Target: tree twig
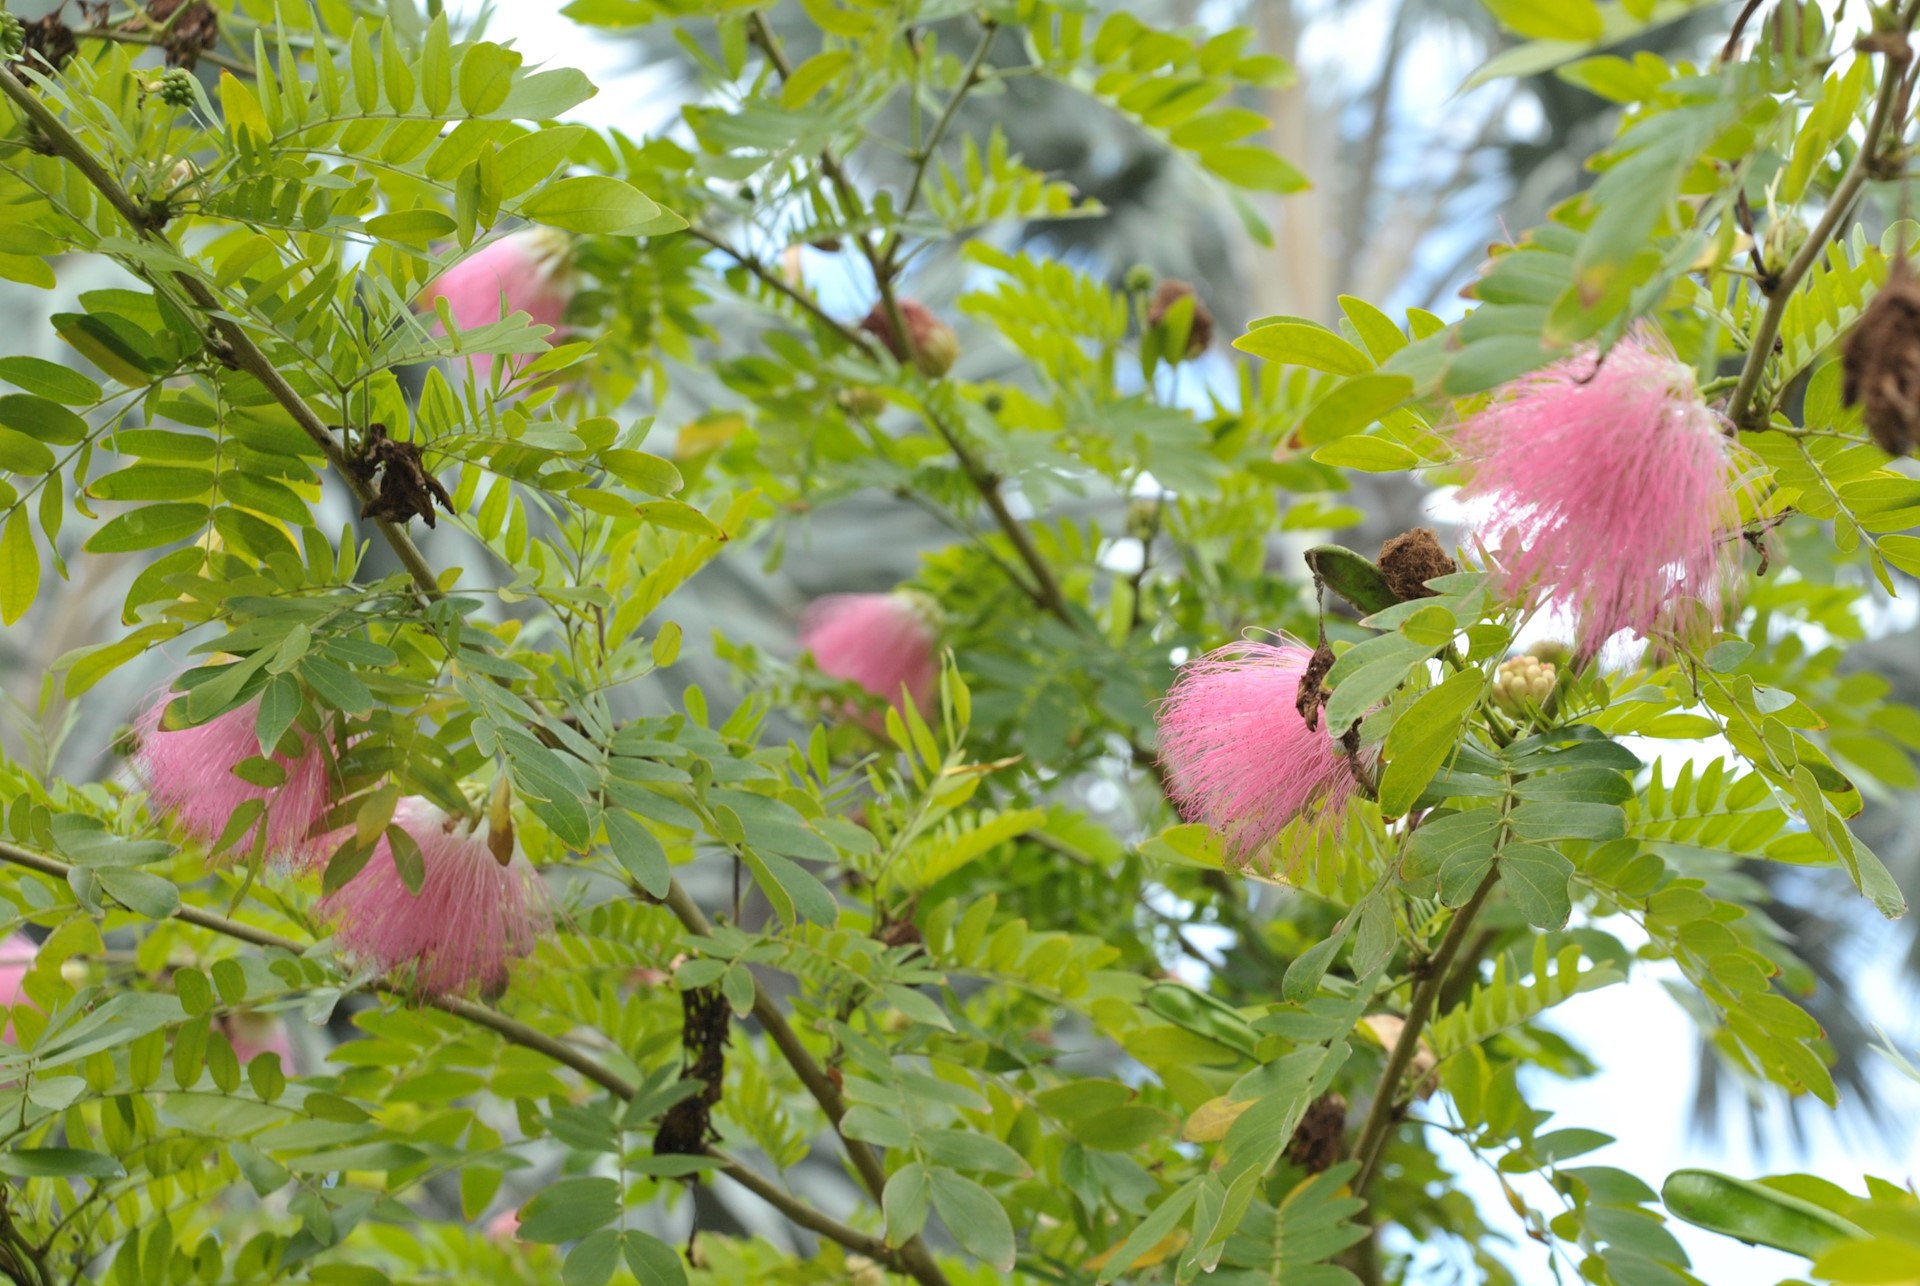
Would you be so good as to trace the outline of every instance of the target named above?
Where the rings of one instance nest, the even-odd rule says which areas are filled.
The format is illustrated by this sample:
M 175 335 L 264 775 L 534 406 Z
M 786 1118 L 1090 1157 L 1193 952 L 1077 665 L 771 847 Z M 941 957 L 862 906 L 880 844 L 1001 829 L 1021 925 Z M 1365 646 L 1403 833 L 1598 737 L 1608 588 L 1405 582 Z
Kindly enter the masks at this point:
M 1395 1120 L 1401 1082 L 1415 1055 L 1421 1035 L 1433 1015 L 1438 994 L 1444 986 L 1451 964 L 1499 877 L 1497 860 L 1465 905 L 1456 912 L 1433 956 L 1426 962 L 1425 971 L 1414 988 L 1401 1032 L 1391 1049 L 1352 1155 L 1360 1162 L 1350 1188 L 1357 1197 L 1363 1195 L 1377 1168 Z
M 697 227 L 690 227 L 686 230 L 688 235 L 720 251 L 776 292 L 797 305 L 848 344 L 858 349 L 866 356 L 877 361 L 881 355 L 877 346 L 864 334 L 826 311 L 813 299 L 793 286 L 761 260 L 737 248 L 719 235 Z
M 1842 221 L 1848 216 L 1865 183 L 1878 165 L 1881 146 L 1904 78 L 1901 60 L 1888 56 L 1874 106 L 1859 149 L 1849 169 L 1834 190 L 1823 213 L 1792 260 L 1780 272 L 1754 334 L 1727 410 L 1727 418 L 1738 428 L 1754 431 L 1765 430 L 1771 412 L 1757 414 L 1753 402 L 1770 359 L 1787 307 L 1799 282 L 1821 257 Z M 1902 30 L 1910 29 L 1920 8 L 1918 0 L 1901 13 Z

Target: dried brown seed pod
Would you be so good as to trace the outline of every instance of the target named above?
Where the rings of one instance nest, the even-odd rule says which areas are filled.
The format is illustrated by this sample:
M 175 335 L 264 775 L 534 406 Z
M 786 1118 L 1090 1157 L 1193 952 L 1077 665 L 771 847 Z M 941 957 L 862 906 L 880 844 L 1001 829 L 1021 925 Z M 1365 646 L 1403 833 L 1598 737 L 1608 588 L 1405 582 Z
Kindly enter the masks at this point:
M 1920 439 L 1920 287 L 1904 257 L 1894 260 L 1887 279 L 1855 325 L 1843 348 L 1843 401 L 1847 406 L 1862 404 L 1864 421 L 1875 442 L 1894 457 L 1908 454 Z
M 1402 601 L 1433 596 L 1437 593 L 1426 585 L 1427 580 L 1457 572 L 1459 566 L 1440 544 L 1430 528 L 1417 528 L 1390 539 L 1383 544 L 1376 563 L 1392 592 Z

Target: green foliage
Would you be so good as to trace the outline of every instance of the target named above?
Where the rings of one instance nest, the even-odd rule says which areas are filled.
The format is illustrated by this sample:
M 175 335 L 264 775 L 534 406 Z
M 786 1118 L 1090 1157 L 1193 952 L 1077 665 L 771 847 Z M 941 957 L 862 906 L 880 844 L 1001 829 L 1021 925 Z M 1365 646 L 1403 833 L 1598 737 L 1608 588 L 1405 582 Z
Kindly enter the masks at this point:
M 1448 1244 L 1497 1282 L 1509 1271 L 1480 1248 L 1512 1216 L 1557 1266 L 1599 1286 L 1695 1280 L 1644 1181 L 1580 1159 L 1612 1138 L 1531 1108 L 1522 1077 L 1585 1070 L 1555 1012 L 1649 958 L 1672 960 L 1711 1047 L 1753 1085 L 1835 1101 L 1826 1035 L 1798 1003 L 1811 983 L 1740 869 L 1764 861 L 1841 872 L 1886 916 L 1905 902 L 1849 823 L 1871 793 L 1913 787 L 1920 716 L 1843 659 L 1872 594 L 1910 591 L 1920 491 L 1843 404 L 1839 347 L 1914 236 L 1902 225 L 1871 244 L 1850 214 L 1864 186 L 1898 172 L 1885 41 L 1840 49 L 1811 7 L 1741 55 L 1698 65 L 1607 52 L 1685 4 L 1486 3 L 1517 43 L 1475 77 L 1553 73 L 1622 107 L 1592 184 L 1489 258 L 1458 323 L 1341 298 L 1339 323 L 1262 318 L 1205 404 L 1179 394 L 1198 311 L 1153 320 L 1151 274 L 1119 280 L 1005 229 L 1104 213 L 962 110 L 1038 76 L 1129 122 L 1264 237 L 1263 201 L 1305 186 L 1252 106 L 1292 77 L 1244 31 L 1169 30 L 1068 5 L 799 6 L 802 39 L 741 4 L 574 0 L 565 14 L 590 29 L 668 28 L 702 92 L 658 138 L 556 122 L 596 91 L 426 7 L 233 0 L 202 72 L 156 72 L 144 17 L 106 16 L 62 67 L 16 59 L 1 69 L 0 278 L 46 290 L 82 255 L 121 270 L 50 317 L 67 360 L 0 359 L 0 623 L 33 630 L 72 580 L 115 567 L 120 620 L 59 660 L 46 694 L 103 708 L 114 671 L 171 642 L 195 659 L 163 696 L 161 736 L 241 711 L 246 785 L 281 785 L 287 746 L 322 747 L 331 856 L 306 878 L 271 862 L 257 799 L 195 838 L 126 775 L 64 781 L 43 738 L 0 764 L 0 919 L 41 939 L 0 1052 L 0 1273 L 23 1282 L 765 1281 L 1379 1283 L 1410 1279 L 1403 1240 Z M 1494 701 L 1493 676 L 1531 621 L 1473 552 L 1414 600 L 1325 533 L 1355 521 L 1346 471 L 1460 476 L 1444 428 L 1505 380 L 1656 327 L 1726 405 L 1746 464 L 1745 534 L 1775 544 L 1720 627 L 1617 660 L 1567 659 L 1551 697 L 1520 712 Z M 1177 663 L 1252 627 L 1325 641 L 1324 718 L 1362 797 L 1303 848 L 1281 916 L 1257 917 L 1215 834 L 1175 819 L 1154 763 L 1151 714 Z M 911 577 L 943 616 L 938 693 L 903 705 L 739 639 L 698 639 L 686 586 L 714 559 L 804 557 L 808 518 L 859 494 L 903 496 L 955 532 Z M 386 859 L 416 888 L 429 858 L 393 817 L 410 796 L 518 846 L 558 904 L 553 928 L 489 995 L 430 995 L 334 950 L 319 900 Z M 1802 1175 L 1757 1184 L 1689 1171 L 1666 1185 L 1675 1217 L 1810 1256 L 1818 1279 L 1847 1283 L 1916 1257 L 1911 1196 L 1873 1180 L 1864 1199 Z M 981 381 L 826 305 L 806 245 L 899 317 L 924 255 L 957 246 L 967 288 L 939 320 L 1005 359 Z M 561 328 L 517 307 L 460 317 L 435 284 L 512 235 L 567 287 Z M 817 1256 L 697 1229 L 692 1260 L 676 1245 L 693 1184 L 758 1201 L 821 1241 Z M 1431 1144 L 1435 1130 L 1458 1138 L 1506 1184 L 1511 1210 L 1475 1210 Z M 658 681 L 687 648 L 724 664 L 729 690 Z M 253 1047 L 260 1026 L 304 1035 L 293 1055 Z M 1304 536 L 1305 565 L 1275 565 L 1275 532 Z M 1535 1210 L 1512 1176 L 1541 1176 L 1559 1208 Z

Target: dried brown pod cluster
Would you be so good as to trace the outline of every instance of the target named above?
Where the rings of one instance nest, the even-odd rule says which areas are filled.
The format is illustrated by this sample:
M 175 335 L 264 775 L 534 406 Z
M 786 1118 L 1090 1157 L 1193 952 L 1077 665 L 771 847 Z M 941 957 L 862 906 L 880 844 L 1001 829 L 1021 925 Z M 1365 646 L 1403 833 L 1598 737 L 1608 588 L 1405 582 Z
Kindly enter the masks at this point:
M 1314 1174 L 1323 1173 L 1341 1160 L 1345 1150 L 1345 1133 L 1348 1104 L 1343 1096 L 1330 1092 L 1313 1101 L 1307 1108 L 1287 1145 L 1284 1155 L 1290 1163 Z
M 1893 456 L 1906 456 L 1920 439 L 1920 286 L 1904 257 L 1894 259 L 1887 280 L 1858 320 L 1843 349 L 1843 400 L 1846 405 L 1862 404 L 1864 421 L 1875 442 Z
M 1391 590 L 1402 602 L 1435 595 L 1436 591 L 1427 586 L 1426 581 L 1457 572 L 1460 567 L 1447 553 L 1429 528 L 1418 528 L 1388 539 L 1382 547 L 1376 563 Z
M 355 454 L 347 461 L 354 474 L 372 492 L 360 516 L 401 523 L 417 516 L 431 529 L 435 524 L 434 503 L 451 513 L 455 511 L 445 487 L 423 466 L 417 444 L 390 439 L 385 424 L 370 424 Z
M 39 71 L 58 71 L 76 53 L 76 40 L 71 29 L 61 21 L 57 11 L 25 24 L 23 56 L 30 67 Z
M 213 49 L 219 40 L 220 29 L 218 13 L 207 0 L 196 0 L 183 4 L 183 0 L 152 0 L 147 9 L 148 21 L 160 28 L 158 38 L 168 66 L 192 69 L 201 55 Z

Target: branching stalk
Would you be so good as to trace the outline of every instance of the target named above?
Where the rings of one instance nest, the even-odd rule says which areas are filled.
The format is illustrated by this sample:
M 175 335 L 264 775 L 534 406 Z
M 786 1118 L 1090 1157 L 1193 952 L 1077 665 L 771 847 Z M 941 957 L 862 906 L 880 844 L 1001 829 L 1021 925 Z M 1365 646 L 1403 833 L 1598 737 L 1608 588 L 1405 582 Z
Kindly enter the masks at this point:
M 257 379 L 320 450 L 364 510 L 373 495 L 353 470 L 338 439 L 198 276 L 179 270 L 173 278 L 207 323 L 216 347 L 230 356 L 234 365 Z M 0 95 L 4 95 L 44 138 L 55 154 L 70 162 L 128 224 L 135 236 L 178 255 L 178 250 L 79 138 L 9 69 L 0 69 Z M 403 527 L 382 518 L 374 523 L 426 600 L 438 599 L 442 593 L 433 570 Z
M 1826 253 L 1828 244 L 1852 210 L 1865 184 L 1881 164 L 1880 155 L 1890 125 L 1898 137 L 1905 121 L 1894 122 L 1895 115 L 1905 116 L 1906 67 L 1904 62 L 1889 56 L 1883 69 L 1875 103 L 1858 153 L 1833 192 L 1821 216 L 1794 257 L 1780 273 L 1753 335 L 1726 417 L 1738 428 L 1756 432 L 1767 428 L 1771 408 L 1756 408 L 1754 401 L 1774 349 L 1787 307 L 1800 281 Z M 1920 0 L 1913 0 L 1900 13 L 1900 29 L 1909 31 L 1920 12 Z M 1899 114 L 1893 110 L 1897 101 L 1902 106 Z
M 928 1286 L 944 1286 L 945 1279 L 918 1239 L 903 1248 L 889 1248 L 882 1240 L 843 1224 L 795 1197 L 726 1153 L 711 1149 L 708 1154 L 721 1163 L 718 1171 L 771 1205 L 797 1225 L 906 1274 Z M 404 989 L 381 981 L 373 989 L 398 999 L 418 999 L 456 1018 L 491 1031 L 508 1042 L 542 1054 L 623 1100 L 632 1100 L 637 1090 L 631 1083 L 575 1047 L 486 1006 L 452 996 L 415 997 Z M 172 916 L 184 923 L 265 949 L 301 955 L 307 948 L 294 940 L 183 903 Z M 837 1092 L 798 1042 L 777 1009 L 761 995 L 754 1013 L 772 1036 L 777 1026 L 833 1097 L 833 1106 L 821 1101 L 836 1123 L 846 1109 Z M 0 861 L 66 882 L 75 869 L 74 865 L 11 843 L 0 842 Z M 775 1040 L 785 1053 L 789 1047 L 775 1034 Z M 802 1079 L 813 1089 L 814 1083 L 803 1070 Z M 878 1166 L 869 1149 L 865 1155 Z
M 1453 961 L 1498 879 L 1497 862 L 1467 901 L 1453 917 L 1439 945 L 1414 988 L 1403 1027 L 1389 1054 L 1353 1152 L 1360 1165 L 1351 1184 L 1353 1193 L 1363 1196 L 1377 1168 L 1396 1118 L 1401 1083 L 1416 1054 L 1421 1035 L 1434 1015 L 1437 998 L 1445 985 Z

